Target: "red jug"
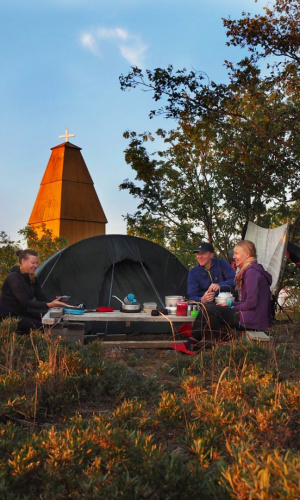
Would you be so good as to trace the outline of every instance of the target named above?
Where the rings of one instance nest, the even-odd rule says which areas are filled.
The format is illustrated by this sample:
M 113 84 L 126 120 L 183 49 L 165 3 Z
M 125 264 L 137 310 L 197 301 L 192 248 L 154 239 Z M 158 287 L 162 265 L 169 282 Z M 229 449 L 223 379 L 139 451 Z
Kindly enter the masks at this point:
M 179 316 L 187 316 L 188 307 L 188 303 L 185 301 L 179 301 L 178 303 L 177 301 L 177 306 L 176 315 Z

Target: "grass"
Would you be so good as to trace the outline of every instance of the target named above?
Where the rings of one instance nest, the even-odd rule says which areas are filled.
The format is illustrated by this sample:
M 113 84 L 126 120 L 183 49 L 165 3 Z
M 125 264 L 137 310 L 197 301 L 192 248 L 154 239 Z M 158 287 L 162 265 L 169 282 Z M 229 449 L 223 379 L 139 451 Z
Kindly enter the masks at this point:
M 168 357 L 136 354 L 120 349 L 104 350 L 101 343 L 95 342 L 82 346 L 53 341 L 50 337 L 33 331 L 30 337 L 20 337 L 15 332 L 16 325 L 11 320 L 0 324 L 0 499 L 117 499 L 247 499 L 300 498 L 300 342 L 299 319 L 292 324 L 278 323 L 273 331 L 274 343 L 270 346 L 239 341 L 188 357 L 172 351 Z

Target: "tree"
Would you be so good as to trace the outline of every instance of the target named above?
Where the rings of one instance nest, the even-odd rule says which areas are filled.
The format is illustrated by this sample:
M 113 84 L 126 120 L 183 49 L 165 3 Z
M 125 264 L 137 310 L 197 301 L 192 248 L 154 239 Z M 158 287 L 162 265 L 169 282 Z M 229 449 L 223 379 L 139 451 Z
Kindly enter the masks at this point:
M 46 228 L 44 224 L 42 226 L 42 236 L 38 237 L 37 231 L 29 226 L 27 226 L 18 233 L 25 238 L 26 247 L 37 251 L 39 255 L 39 263 L 41 263 L 54 253 L 59 250 L 65 247 L 67 243 L 67 239 L 60 237 L 53 237 L 52 231 Z M 21 245 L 21 241 L 12 242 L 4 231 L 0 232 L 0 233 L 0 287 L 1 287 L 5 278 L 12 268 L 14 266 L 18 264 L 16 253 L 17 250 L 22 248 Z
M 7 234 L 3 230 L 0 233 L 0 286 L 2 286 L 4 280 L 7 275 L 11 269 L 17 262 L 16 252 L 19 247 L 19 242 L 15 242 L 11 241 Z
M 300 7 L 298 1 L 276 0 L 273 10 L 265 9 L 265 15 L 252 16 L 244 14 L 239 21 L 223 20 L 229 40 L 228 45 L 238 45 L 248 47 L 250 55 L 235 66 L 227 61 L 229 84 L 207 83 L 206 74 L 193 72 L 187 73 L 185 69 L 174 72 L 172 65 L 165 69 L 146 70 L 145 74 L 134 66 L 128 76 L 120 76 L 121 90 L 139 87 L 153 92 L 153 100 L 162 106 L 150 112 L 150 118 L 162 114 L 177 121 L 177 129 L 169 132 L 158 131 L 157 136 L 163 139 L 166 149 L 149 154 L 144 143 L 156 134 L 137 134 L 131 131 L 124 134 L 131 141 L 125 153 L 126 160 L 136 172 L 136 184 L 127 180 L 121 184 L 120 189 L 126 189 L 140 200 L 137 212 L 126 216 L 130 231 L 134 234 L 156 237 L 168 247 L 174 247 L 178 241 L 189 242 L 204 237 L 214 241 L 222 254 L 226 254 L 234 239 L 240 237 L 243 225 L 249 220 L 267 227 L 275 221 L 275 213 L 293 212 L 299 198 L 299 124 L 300 120 L 299 103 L 299 19 Z M 262 76 L 258 63 L 271 56 L 268 71 Z M 295 238 L 299 238 L 299 227 L 290 229 Z
M 67 245 L 67 239 L 63 237 L 54 237 L 52 231 L 48 229 L 45 224 L 41 224 L 40 228 L 42 229 L 42 234 L 39 238 L 37 231 L 33 228 L 31 226 L 27 226 L 19 231 L 19 234 L 23 236 L 26 240 L 27 248 L 30 248 L 38 252 L 39 256 L 39 261 L 40 263 L 44 262 L 47 258 Z
M 209 130 L 206 137 L 198 134 L 198 129 L 189 123 L 181 123 L 180 129 L 166 134 L 163 130 L 159 130 L 157 134 L 158 139 L 163 138 L 168 147 L 166 151 L 158 151 L 155 159 L 148 155 L 144 146 L 145 140 L 150 137 L 145 134 L 138 136 L 134 133 L 125 134 L 131 140 L 125 156 L 126 160 L 137 171 L 136 180 L 144 182 L 142 186 L 126 181 L 121 185 L 121 189 L 128 189 L 131 194 L 140 200 L 138 211 L 132 219 L 128 215 L 127 220 L 130 234 L 144 236 L 166 246 L 174 253 L 181 256 L 181 260 L 187 265 L 191 265 L 191 249 L 199 245 L 199 238 L 208 238 L 211 242 L 217 232 L 219 242 L 224 241 L 223 248 L 229 248 L 229 237 L 234 227 L 227 227 L 230 222 L 225 216 L 219 201 L 220 190 L 213 170 L 217 168 L 214 156 L 214 152 L 211 146 L 212 137 Z
M 253 17 L 248 14 L 243 13 L 242 19 L 238 20 L 223 19 L 224 26 L 228 28 L 227 35 L 230 39 L 227 45 L 246 47 L 254 56 L 255 60 L 271 56 L 279 57 L 280 61 L 276 65 L 285 67 L 287 59 L 296 65 L 295 70 L 300 62 L 299 50 L 300 36 L 299 30 L 300 16 L 299 4 L 298 0 L 276 0 L 274 6 L 273 10 L 265 7 L 265 15 L 257 15 Z

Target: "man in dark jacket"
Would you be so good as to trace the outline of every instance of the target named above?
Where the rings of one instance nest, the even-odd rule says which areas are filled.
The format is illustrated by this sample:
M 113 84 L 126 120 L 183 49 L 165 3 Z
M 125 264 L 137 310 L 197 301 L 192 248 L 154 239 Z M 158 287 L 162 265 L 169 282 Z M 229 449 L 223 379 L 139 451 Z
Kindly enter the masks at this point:
M 234 281 L 235 273 L 229 263 L 222 259 L 214 258 L 214 250 L 213 245 L 207 242 L 202 242 L 193 253 L 197 253 L 197 258 L 198 264 L 189 271 L 188 277 L 187 292 L 190 300 L 193 300 L 199 302 L 210 302 L 214 301 L 215 295 L 219 293 L 219 291 L 230 292 L 234 286 Z

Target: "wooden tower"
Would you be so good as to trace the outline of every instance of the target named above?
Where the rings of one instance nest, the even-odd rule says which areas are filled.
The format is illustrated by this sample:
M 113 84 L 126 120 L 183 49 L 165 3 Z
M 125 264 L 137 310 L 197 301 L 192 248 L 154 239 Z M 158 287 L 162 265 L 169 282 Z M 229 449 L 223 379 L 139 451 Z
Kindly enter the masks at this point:
M 28 224 L 35 229 L 40 236 L 42 232 L 41 224 L 45 224 L 46 228 L 51 230 L 54 236 L 62 236 L 67 238 L 69 245 L 89 237 L 105 234 L 105 226 L 107 220 L 94 187 L 92 179 L 82 156 L 80 148 L 70 143 L 68 139 L 75 135 L 69 135 L 66 128 L 66 135 L 60 137 L 66 137 L 66 142 L 54 147 L 42 180 L 40 187 Z

